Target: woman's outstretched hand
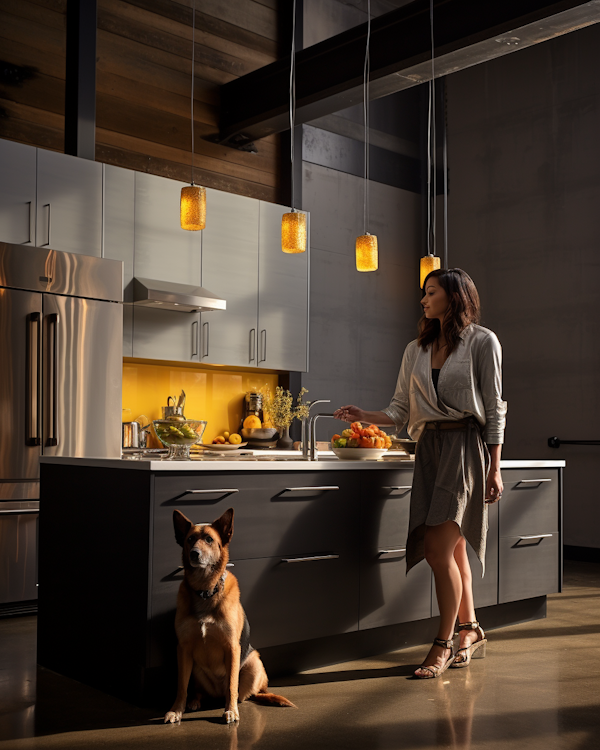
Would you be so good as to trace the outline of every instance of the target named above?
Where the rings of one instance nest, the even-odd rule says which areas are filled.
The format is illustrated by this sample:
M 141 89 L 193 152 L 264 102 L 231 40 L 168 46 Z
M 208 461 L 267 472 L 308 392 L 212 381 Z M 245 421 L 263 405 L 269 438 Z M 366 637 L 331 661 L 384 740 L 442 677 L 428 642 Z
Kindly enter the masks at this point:
M 352 405 L 348 405 L 338 408 L 333 415 L 336 419 L 350 423 L 357 421 L 365 421 L 365 411 L 356 406 Z

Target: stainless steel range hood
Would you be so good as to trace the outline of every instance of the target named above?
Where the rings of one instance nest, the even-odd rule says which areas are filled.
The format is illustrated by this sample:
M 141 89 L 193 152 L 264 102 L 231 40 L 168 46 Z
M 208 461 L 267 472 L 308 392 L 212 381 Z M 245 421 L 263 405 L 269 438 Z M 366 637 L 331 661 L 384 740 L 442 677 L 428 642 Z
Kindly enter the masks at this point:
M 226 301 L 204 288 L 195 286 L 165 281 L 133 277 L 133 304 L 148 307 L 184 312 L 191 312 L 221 310 L 226 310 Z

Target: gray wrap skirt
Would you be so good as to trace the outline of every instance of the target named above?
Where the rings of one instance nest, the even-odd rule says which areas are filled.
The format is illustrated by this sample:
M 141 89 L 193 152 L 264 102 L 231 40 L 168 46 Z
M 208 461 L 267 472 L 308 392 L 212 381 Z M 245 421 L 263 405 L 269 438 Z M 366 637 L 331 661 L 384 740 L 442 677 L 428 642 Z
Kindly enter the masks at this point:
M 410 506 L 410 515 L 406 557 L 407 572 L 424 558 L 424 539 L 426 526 L 433 526 L 454 520 L 482 563 L 482 577 L 485 571 L 485 556 L 488 525 L 488 509 L 485 499 L 486 483 L 490 460 L 488 450 L 483 440 L 479 423 L 474 418 L 466 421 L 465 429 L 425 429 L 419 438 L 416 449 L 414 475 Z

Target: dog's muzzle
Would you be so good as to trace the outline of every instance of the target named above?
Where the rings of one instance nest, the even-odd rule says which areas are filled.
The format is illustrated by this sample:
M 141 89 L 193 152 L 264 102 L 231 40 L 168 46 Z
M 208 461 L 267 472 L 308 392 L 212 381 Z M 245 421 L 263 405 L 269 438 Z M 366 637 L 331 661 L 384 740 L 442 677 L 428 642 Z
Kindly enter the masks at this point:
M 191 549 L 189 555 L 190 564 L 194 567 L 201 567 L 205 564 L 202 559 L 200 552 L 196 549 Z

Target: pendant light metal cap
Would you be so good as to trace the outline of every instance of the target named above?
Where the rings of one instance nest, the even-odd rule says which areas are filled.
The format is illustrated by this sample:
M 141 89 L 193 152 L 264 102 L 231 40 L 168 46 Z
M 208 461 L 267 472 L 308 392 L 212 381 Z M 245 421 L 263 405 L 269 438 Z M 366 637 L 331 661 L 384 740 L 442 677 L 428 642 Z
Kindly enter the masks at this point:
M 203 187 L 192 184 L 192 185 L 183 187 L 181 191 L 180 208 L 180 216 L 181 228 L 190 231 L 196 231 L 204 229 L 206 224 L 206 189 Z
M 378 243 L 377 236 L 367 233 L 356 238 L 356 267 L 359 272 L 369 272 L 378 270 Z
M 306 214 L 293 208 L 290 212 L 283 214 L 282 219 L 281 231 L 282 251 L 288 254 L 298 254 L 306 251 L 307 239 L 307 227 Z
M 441 268 L 441 260 L 439 256 L 429 255 L 420 258 L 420 287 L 422 290 L 427 275 L 433 271 Z

